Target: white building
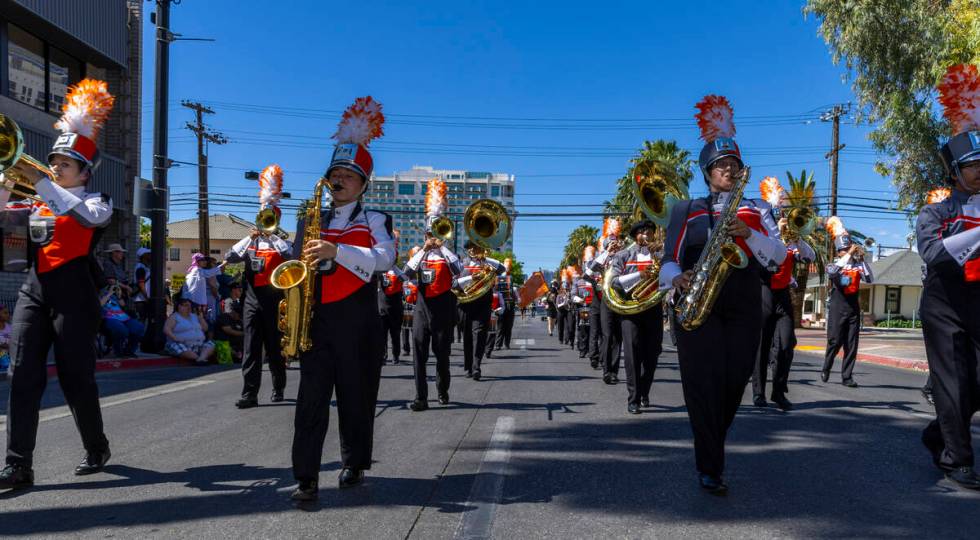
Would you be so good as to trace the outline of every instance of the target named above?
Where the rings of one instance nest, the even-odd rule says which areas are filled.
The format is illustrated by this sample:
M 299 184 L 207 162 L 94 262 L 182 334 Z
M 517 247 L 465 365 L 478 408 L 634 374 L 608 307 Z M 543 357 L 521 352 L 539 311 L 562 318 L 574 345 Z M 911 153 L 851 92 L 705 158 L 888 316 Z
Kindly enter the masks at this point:
M 425 216 L 425 197 L 428 181 L 436 177 L 446 182 L 448 190 L 449 208 L 447 216 L 456 222 L 456 245 L 451 247 L 459 254 L 466 239 L 461 224 L 465 209 L 474 201 L 485 197 L 502 203 L 513 219 L 514 208 L 515 176 L 511 174 L 455 170 L 436 169 L 430 166 L 415 166 L 410 170 L 396 173 L 391 176 L 374 176 L 364 199 L 364 206 L 389 213 L 393 219 L 393 225 L 400 235 L 399 251 L 403 261 L 409 249 L 413 246 L 422 244 L 424 240 Z M 513 245 L 513 235 L 500 250 L 511 250 Z

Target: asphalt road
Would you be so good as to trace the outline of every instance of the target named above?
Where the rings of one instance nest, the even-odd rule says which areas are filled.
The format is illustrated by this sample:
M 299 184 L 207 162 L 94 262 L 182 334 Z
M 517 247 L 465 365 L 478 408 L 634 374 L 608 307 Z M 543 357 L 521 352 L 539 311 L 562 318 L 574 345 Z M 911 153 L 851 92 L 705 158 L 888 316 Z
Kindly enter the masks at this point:
M 669 346 L 661 359 L 652 393 L 653 407 L 637 417 L 625 414 L 626 385 L 606 386 L 584 360 L 546 335 L 542 321 L 517 321 L 515 348 L 495 355 L 485 366 L 482 382 L 462 378 L 458 345 L 454 348 L 451 404 L 415 414 L 406 407 L 414 395 L 410 365 L 384 367 L 375 434 L 375 464 L 362 487 L 341 491 L 336 488 L 339 453 L 335 424 L 326 436 L 319 503 L 298 508 L 287 499 L 293 486 L 289 453 L 298 371 L 290 371 L 286 404 L 268 405 L 269 380 L 266 374 L 259 408 L 239 412 L 233 405 L 241 386 L 238 371 L 187 367 L 100 374 L 104 414 L 114 457 L 104 473 L 82 478 L 71 474 L 83 454 L 74 424 L 61 403 L 56 382 L 49 384 L 35 459 L 37 486 L 29 491 L 0 494 L 0 536 L 151 538 L 625 538 L 918 537 L 975 538 L 980 494 L 958 490 L 933 468 L 918 436 L 930 413 L 918 393 L 922 374 L 862 364 L 856 370 L 859 389 L 819 381 L 818 356 L 798 353 L 789 391 L 797 409 L 789 413 L 752 407 L 748 393 L 729 437 L 727 479 L 731 490 L 725 499 L 706 495 L 697 487 L 690 430 L 682 400 L 675 354 Z

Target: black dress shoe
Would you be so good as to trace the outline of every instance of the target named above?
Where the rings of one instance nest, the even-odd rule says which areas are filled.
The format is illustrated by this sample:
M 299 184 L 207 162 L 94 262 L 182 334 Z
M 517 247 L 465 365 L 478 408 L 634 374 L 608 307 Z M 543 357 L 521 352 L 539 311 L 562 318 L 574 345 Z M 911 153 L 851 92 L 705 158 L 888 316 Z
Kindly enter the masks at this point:
M 648 397 L 641 397 L 640 400 L 640 406 L 644 408 L 646 408 L 650 406 L 650 401 Z
M 933 464 L 939 469 L 945 473 L 952 472 L 953 469 L 948 465 L 944 465 L 941 461 L 942 454 L 945 448 L 945 444 L 941 437 L 933 439 L 926 436 L 927 431 L 924 431 L 921 437 L 921 441 L 931 455 Z
M 304 481 L 300 481 L 295 491 L 291 494 L 290 499 L 298 501 L 312 501 L 318 499 L 318 482 L 315 480 L 308 480 Z
M 966 466 L 954 469 L 946 474 L 948 478 L 964 488 L 974 490 L 980 490 L 980 478 L 972 467 Z
M 256 407 L 258 406 L 258 402 L 256 398 L 240 398 L 235 404 L 236 407 L 240 409 L 244 409 Z
M 440 394 L 438 397 L 438 400 L 440 404 L 445 405 L 449 404 L 449 398 L 448 393 L 444 394 Z
M 284 395 L 282 390 L 274 390 L 269 401 L 276 403 L 284 401 Z
M 356 486 L 362 483 L 364 476 L 363 471 L 359 469 L 350 468 L 344 467 L 340 473 L 338 478 L 339 488 L 348 488 Z
M 726 494 L 728 487 L 719 476 L 705 474 L 701 474 L 699 477 L 699 484 L 701 488 L 710 494 L 720 496 Z
M 603 375 L 603 382 L 606 384 L 610 385 L 615 384 L 612 380 L 612 378 L 611 374 L 606 373 L 608 374 Z
M 640 414 L 640 408 L 639 404 L 634 403 L 630 403 L 627 410 L 629 414 Z
M 935 405 L 935 402 L 933 396 L 931 392 L 926 390 L 927 389 L 921 389 L 920 391 L 924 399 L 931 405 Z
M 426 401 L 415 399 L 410 405 L 410 409 L 417 412 L 424 411 L 428 409 L 428 405 Z
M 618 384 L 619 380 L 617 375 L 615 374 L 611 374 L 610 378 L 611 382 L 610 384 Z
M 830 375 L 830 371 L 822 371 L 821 374 L 821 378 L 822 382 L 827 383 L 829 380 Z
M 590 367 L 591 365 L 592 369 L 598 369 L 599 367 L 599 362 L 594 360 L 590 362 Z
M 473 376 L 473 371 L 471 370 L 465 370 L 465 376 L 468 378 L 472 378 Z
M 860 386 L 853 379 L 849 379 L 851 380 L 842 381 L 842 385 L 846 387 L 852 388 L 856 388 Z
M 474 370 L 472 374 L 472 379 L 475 381 L 479 381 L 481 378 L 481 371 L 479 370 Z
M 392 362 L 393 365 L 398 365 L 400 362 L 399 358 L 394 358 Z
M 88 475 L 100 472 L 104 469 L 105 465 L 111 457 L 111 453 L 107 447 L 103 452 L 97 453 L 88 453 L 75 469 L 74 474 L 78 476 Z
M 763 408 L 768 407 L 768 403 L 764 396 L 755 396 L 753 402 L 756 407 L 761 407 Z
M 23 465 L 15 464 L 13 465 L 7 465 L 0 473 L 0 489 L 23 489 L 34 485 L 34 473 L 32 469 Z
M 778 408 L 784 411 L 792 410 L 793 404 L 784 396 L 782 395 L 772 396 L 772 401 L 776 404 Z

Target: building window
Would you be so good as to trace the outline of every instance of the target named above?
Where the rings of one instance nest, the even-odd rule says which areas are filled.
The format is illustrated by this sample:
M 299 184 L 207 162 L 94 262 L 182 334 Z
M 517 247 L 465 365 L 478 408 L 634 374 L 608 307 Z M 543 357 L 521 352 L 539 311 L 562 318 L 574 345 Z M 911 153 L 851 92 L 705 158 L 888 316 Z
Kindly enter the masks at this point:
M 181 252 L 180 248 L 172 247 L 169 250 L 169 260 L 173 262 L 180 261 L 181 257 Z
M 494 197 L 499 197 L 500 195 L 500 186 L 492 186 L 491 189 L 491 196 Z
M 16 226 L 3 228 L 3 240 L 0 249 L 2 252 L 2 270 L 8 272 L 17 272 L 26 271 L 27 267 L 27 228 L 24 226 Z
M 901 313 L 900 307 L 901 305 L 901 287 L 886 287 L 885 310 L 886 313 L 897 314 Z
M 49 111 L 60 111 L 64 101 L 68 86 L 81 80 L 83 65 L 80 61 L 75 59 L 57 48 L 49 47 L 49 82 L 50 94 Z
M 222 251 L 219 249 L 211 249 L 210 252 L 211 255 L 219 255 L 219 259 L 221 254 L 222 256 Z
M 9 24 L 7 28 L 8 41 L 7 68 L 8 96 L 38 109 L 53 113 L 59 113 L 68 87 L 82 79 L 85 68 L 83 62 L 54 47 L 48 45 L 41 40 L 15 25 Z
M 415 188 L 414 184 L 403 183 L 398 185 L 398 195 L 415 195 Z

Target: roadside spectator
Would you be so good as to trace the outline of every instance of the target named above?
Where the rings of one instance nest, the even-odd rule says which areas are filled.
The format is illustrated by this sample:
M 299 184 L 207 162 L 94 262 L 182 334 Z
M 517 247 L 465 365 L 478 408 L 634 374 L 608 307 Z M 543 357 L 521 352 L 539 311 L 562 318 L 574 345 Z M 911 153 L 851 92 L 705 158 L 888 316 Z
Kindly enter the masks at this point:
M 10 341 L 12 329 L 12 325 L 10 322 L 10 314 L 9 309 L 5 306 L 0 306 L 0 381 L 6 378 L 10 363 L 9 350 Z
M 218 316 L 215 326 L 215 337 L 216 341 L 225 341 L 230 345 L 232 357 L 235 363 L 242 362 L 244 334 L 242 318 L 242 307 L 240 301 L 228 299 L 225 304 L 225 312 Z
M 137 316 L 142 322 L 149 318 L 150 280 L 151 250 L 141 246 L 136 252 L 138 261 L 135 266 L 133 284 L 132 306 Z
M 207 267 L 209 258 L 199 252 L 192 255 L 192 261 L 186 275 L 183 293 L 183 298 L 189 299 L 194 305 L 195 310 L 203 314 L 207 308 L 208 304 L 208 279 L 222 272 L 224 262 L 212 268 Z
M 229 289 L 228 296 L 221 301 L 221 312 L 224 313 L 231 309 L 233 302 L 237 301 L 240 308 L 243 301 L 242 298 L 242 291 L 243 291 L 241 282 L 235 281 L 230 284 Z
M 102 266 L 104 277 L 107 279 L 115 279 L 116 284 L 118 284 L 127 298 L 131 296 L 133 291 L 129 284 L 128 276 L 125 267 L 125 255 L 126 251 L 119 243 L 113 243 L 104 251 L 107 255 Z
M 145 332 L 145 328 L 143 324 L 129 315 L 124 309 L 125 301 L 120 297 L 120 287 L 116 284 L 104 289 L 99 297 L 102 308 L 103 323 L 111 338 L 113 350 L 116 357 L 136 357 L 136 349 Z M 110 279 L 110 283 L 115 280 Z
M 214 345 L 212 341 L 206 339 L 207 324 L 205 320 L 193 311 L 190 299 L 182 297 L 174 298 L 175 306 L 175 312 L 170 315 L 164 325 L 164 333 L 167 339 L 165 351 L 172 356 L 192 360 L 200 364 L 207 364 L 214 351 Z

